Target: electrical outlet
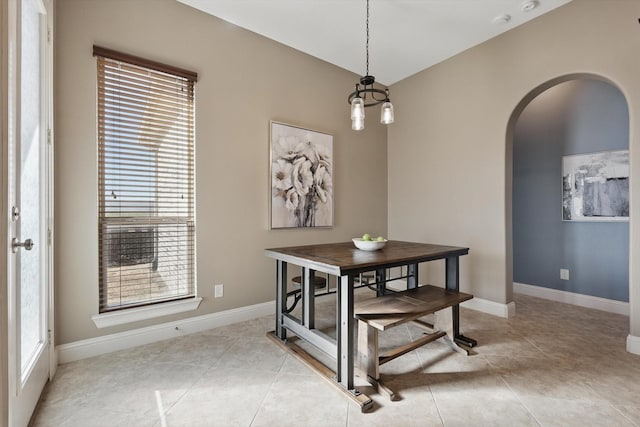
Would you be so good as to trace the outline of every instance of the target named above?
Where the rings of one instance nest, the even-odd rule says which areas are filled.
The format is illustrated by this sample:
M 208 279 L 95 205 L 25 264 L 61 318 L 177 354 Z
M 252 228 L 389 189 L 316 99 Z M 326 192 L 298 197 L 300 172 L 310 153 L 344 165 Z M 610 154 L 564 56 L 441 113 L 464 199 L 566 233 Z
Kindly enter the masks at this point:
M 569 270 L 567 269 L 560 269 L 560 279 L 563 280 L 569 280 Z
M 214 285 L 214 298 L 219 298 L 223 297 L 223 284 L 218 284 Z

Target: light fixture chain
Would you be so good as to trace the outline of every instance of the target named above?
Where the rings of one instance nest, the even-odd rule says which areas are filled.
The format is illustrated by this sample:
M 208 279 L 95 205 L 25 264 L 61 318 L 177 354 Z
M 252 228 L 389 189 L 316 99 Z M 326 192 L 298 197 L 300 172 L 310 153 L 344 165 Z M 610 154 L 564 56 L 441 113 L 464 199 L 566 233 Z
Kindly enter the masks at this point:
M 366 0 L 366 74 L 364 75 L 368 76 L 369 74 L 369 15 L 370 17 L 369 10 L 369 0 Z

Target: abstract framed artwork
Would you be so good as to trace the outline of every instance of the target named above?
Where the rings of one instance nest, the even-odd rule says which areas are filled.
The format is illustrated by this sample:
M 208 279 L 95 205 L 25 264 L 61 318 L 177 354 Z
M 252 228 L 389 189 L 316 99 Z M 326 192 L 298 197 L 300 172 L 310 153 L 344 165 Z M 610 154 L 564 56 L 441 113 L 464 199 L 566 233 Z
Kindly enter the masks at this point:
M 627 221 L 629 216 L 629 150 L 619 150 L 568 156 L 564 156 L 562 160 L 562 217 L 563 221 Z
M 270 121 L 270 229 L 320 227 L 332 227 L 334 206 L 333 187 L 333 135 L 283 123 Z

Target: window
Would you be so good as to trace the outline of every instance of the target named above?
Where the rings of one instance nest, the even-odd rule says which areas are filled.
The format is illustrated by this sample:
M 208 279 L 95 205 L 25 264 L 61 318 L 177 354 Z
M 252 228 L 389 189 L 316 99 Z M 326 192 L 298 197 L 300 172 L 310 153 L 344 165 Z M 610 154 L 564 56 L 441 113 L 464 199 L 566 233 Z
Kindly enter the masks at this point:
M 99 304 L 101 313 L 195 296 L 194 247 L 195 230 L 194 211 L 194 88 L 198 74 L 94 46 L 94 54 L 97 58 L 98 98 L 99 242 Z

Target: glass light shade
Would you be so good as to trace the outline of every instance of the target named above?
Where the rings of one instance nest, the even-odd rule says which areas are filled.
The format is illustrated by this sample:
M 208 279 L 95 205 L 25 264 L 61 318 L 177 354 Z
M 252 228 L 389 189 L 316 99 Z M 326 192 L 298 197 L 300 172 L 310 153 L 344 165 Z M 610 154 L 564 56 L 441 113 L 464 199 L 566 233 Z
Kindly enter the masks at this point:
M 382 124 L 390 124 L 394 122 L 394 111 L 393 106 L 390 102 L 386 101 L 382 106 L 381 113 L 381 120 L 380 120 Z
M 352 129 L 357 131 L 365 129 L 364 128 L 364 119 L 355 118 L 353 119 L 352 120 Z
M 364 103 L 363 99 L 359 97 L 354 97 L 351 103 L 351 119 L 354 120 L 358 119 L 362 120 L 365 118 Z

